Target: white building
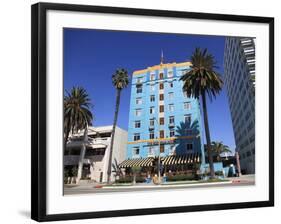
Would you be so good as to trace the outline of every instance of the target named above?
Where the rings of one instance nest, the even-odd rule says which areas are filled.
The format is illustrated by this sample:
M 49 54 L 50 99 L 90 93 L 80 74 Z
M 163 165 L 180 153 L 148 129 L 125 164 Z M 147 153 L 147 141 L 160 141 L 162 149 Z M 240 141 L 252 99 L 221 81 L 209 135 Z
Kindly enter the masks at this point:
M 255 173 L 255 38 L 227 37 L 225 41 L 224 60 L 224 81 L 227 91 L 231 114 L 236 144 L 236 151 L 238 151 L 240 156 L 240 164 L 242 173 L 252 174 Z
M 102 126 L 100 127 L 89 127 L 88 132 L 88 141 L 86 145 L 86 150 L 83 162 L 83 166 L 81 179 L 86 179 L 91 180 L 95 182 L 107 182 L 107 172 L 111 139 L 112 126 Z M 79 160 L 83 142 L 83 136 L 84 132 L 82 131 L 76 135 L 71 136 L 67 144 L 67 148 L 65 152 L 64 159 L 64 166 L 65 170 L 71 169 L 74 167 L 78 169 Z M 118 127 L 116 127 L 113 147 L 112 162 L 114 165 L 117 161 L 117 165 L 125 159 L 125 153 L 127 145 L 127 131 L 124 130 Z M 114 171 L 112 168 L 112 175 L 111 179 L 114 180 Z

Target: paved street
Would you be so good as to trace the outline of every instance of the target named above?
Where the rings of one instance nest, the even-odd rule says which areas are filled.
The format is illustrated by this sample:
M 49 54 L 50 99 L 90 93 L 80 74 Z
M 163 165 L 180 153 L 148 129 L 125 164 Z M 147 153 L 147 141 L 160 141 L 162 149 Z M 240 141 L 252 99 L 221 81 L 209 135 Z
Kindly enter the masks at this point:
M 183 182 L 171 184 L 156 185 L 146 184 L 137 184 L 133 186 L 105 186 L 101 188 L 97 188 L 98 185 L 91 184 L 87 185 L 78 185 L 66 186 L 64 189 L 64 195 L 83 194 L 99 193 L 118 192 L 131 192 L 135 191 L 154 190 L 161 191 L 163 190 L 176 189 L 197 188 L 216 187 L 244 186 L 251 185 L 255 184 L 255 179 L 254 175 L 247 175 L 237 178 L 227 178 L 227 181 L 223 182 L 217 182 L 213 183 Z

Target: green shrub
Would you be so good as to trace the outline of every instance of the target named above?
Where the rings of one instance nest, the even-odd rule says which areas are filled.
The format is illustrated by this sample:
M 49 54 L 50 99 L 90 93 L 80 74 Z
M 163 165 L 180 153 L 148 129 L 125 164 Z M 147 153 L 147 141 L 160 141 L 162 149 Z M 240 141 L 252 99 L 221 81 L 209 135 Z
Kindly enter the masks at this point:
M 194 180 L 198 180 L 198 176 L 194 174 L 179 174 L 177 175 L 171 176 L 167 176 L 167 181 L 183 181 Z
M 146 181 L 145 177 L 139 176 L 136 177 L 136 182 L 138 183 L 142 183 Z
M 119 180 L 116 180 L 116 183 L 131 183 L 133 181 L 133 177 L 129 176 L 124 176 L 126 177 L 120 177 Z
M 119 180 L 114 181 L 117 183 L 132 183 L 133 181 L 133 176 L 127 176 L 125 177 L 120 177 Z M 136 181 L 137 183 L 141 183 L 145 182 L 145 177 L 139 176 L 136 177 Z
M 215 174 L 217 176 L 223 176 L 223 171 L 216 171 Z

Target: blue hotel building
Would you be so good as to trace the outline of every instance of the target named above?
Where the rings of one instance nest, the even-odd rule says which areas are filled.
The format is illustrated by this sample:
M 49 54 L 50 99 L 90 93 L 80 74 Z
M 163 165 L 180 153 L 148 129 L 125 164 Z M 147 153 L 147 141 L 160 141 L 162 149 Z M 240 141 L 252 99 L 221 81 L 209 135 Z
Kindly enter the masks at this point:
M 205 162 L 204 149 L 202 141 L 202 129 L 200 113 L 200 105 L 198 100 L 193 98 L 188 98 L 182 89 L 184 83 L 178 79 L 190 68 L 191 62 L 175 63 L 169 63 L 165 64 L 161 62 L 160 64 L 141 70 L 134 71 L 132 76 L 130 106 L 128 130 L 127 159 L 119 165 L 124 168 L 135 166 L 148 167 L 153 165 L 153 159 L 160 157 L 163 165 L 165 166 L 181 164 L 181 165 L 199 163 Z

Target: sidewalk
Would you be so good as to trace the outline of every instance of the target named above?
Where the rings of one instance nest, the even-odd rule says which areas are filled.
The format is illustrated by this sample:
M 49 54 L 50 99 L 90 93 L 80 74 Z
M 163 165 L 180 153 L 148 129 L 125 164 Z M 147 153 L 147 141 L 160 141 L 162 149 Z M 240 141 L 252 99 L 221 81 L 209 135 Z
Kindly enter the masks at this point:
M 183 187 L 189 187 L 200 186 L 205 185 L 203 186 L 210 185 L 219 185 L 232 184 L 232 181 L 228 180 L 226 180 L 222 181 L 209 182 L 201 181 L 184 181 L 168 182 L 157 185 L 156 184 L 138 183 L 134 185 L 133 184 L 129 185 L 119 185 L 103 186 L 104 189 L 121 189 L 140 188 L 147 188 L 145 189 L 154 188 L 164 188 Z

